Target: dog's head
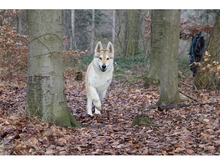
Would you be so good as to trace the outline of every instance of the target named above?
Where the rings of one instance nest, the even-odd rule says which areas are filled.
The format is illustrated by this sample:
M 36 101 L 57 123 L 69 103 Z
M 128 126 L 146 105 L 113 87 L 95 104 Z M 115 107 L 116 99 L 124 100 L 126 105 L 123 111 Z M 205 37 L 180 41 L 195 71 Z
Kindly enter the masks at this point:
M 99 67 L 102 72 L 105 72 L 108 68 L 108 67 L 113 65 L 114 54 L 114 50 L 113 46 L 111 42 L 108 43 L 106 49 L 103 49 L 102 45 L 103 44 L 99 41 L 96 46 L 95 48 L 95 52 L 94 59 L 98 64 Z

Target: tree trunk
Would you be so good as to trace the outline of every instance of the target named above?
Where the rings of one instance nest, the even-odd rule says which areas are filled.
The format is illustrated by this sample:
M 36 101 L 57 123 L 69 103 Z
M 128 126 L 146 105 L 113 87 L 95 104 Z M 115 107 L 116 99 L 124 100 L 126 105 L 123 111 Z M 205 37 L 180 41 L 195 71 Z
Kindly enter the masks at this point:
M 115 21 L 116 23 L 115 15 L 115 11 L 113 8 L 112 13 L 113 11 L 112 15 L 113 13 L 112 18 L 113 16 L 112 22 L 113 20 L 112 25 L 113 23 L 112 30 L 112 42 L 114 45 L 115 41 Z
M 160 67 L 158 66 L 160 69 L 160 75 L 159 73 L 160 81 L 160 95 L 159 100 L 157 103 L 157 105 L 175 104 L 180 102 L 180 98 L 178 88 L 178 60 L 177 62 L 178 56 L 179 39 L 180 29 L 180 10 L 158 10 L 154 11 L 159 13 L 164 16 L 158 18 L 164 18 L 159 21 L 161 21 L 163 26 L 162 41 L 162 48 L 161 46 L 162 51 L 160 55 L 160 59 L 161 63 Z
M 206 50 L 211 56 L 209 57 L 209 61 L 206 61 L 202 60 L 201 62 L 203 67 L 207 66 L 209 64 L 213 66 L 213 62 L 216 61 L 220 62 L 220 48 L 219 50 L 220 42 L 219 38 L 220 30 L 220 10 L 217 15 L 216 20 L 211 34 L 208 44 L 207 42 L 207 46 Z M 218 76 L 216 76 L 216 74 L 210 71 L 205 71 L 201 69 L 201 66 L 200 69 L 198 71 L 194 80 L 194 83 L 197 88 L 216 89 L 220 89 L 220 82 Z
M 74 40 L 75 36 L 74 38 L 75 30 L 75 11 L 73 8 L 71 11 L 71 38 L 70 42 L 71 40 L 70 45 L 70 49 L 73 50 L 74 48 Z
M 148 75 L 145 81 L 145 84 L 148 84 L 153 81 L 160 82 L 160 97 L 156 105 L 170 104 L 174 104 L 179 102 L 180 100 L 178 88 L 178 64 L 177 60 L 178 54 L 179 38 L 180 14 L 180 10 L 153 10 L 151 14 L 152 27 L 151 28 L 151 50 L 149 62 L 150 66 Z
M 92 54 L 94 49 L 94 45 L 95 31 L 95 11 L 93 8 L 92 13 L 92 25 L 91 38 L 91 44 L 90 51 Z
M 37 116 L 45 122 L 54 123 L 63 126 L 78 127 L 79 125 L 75 119 L 72 115 L 67 105 L 64 93 L 63 61 L 62 52 L 63 48 L 62 41 L 62 17 L 61 10 L 28 10 L 28 33 L 29 45 L 28 66 L 27 89 L 26 111 L 28 116 Z
M 149 57 L 149 71 L 147 77 L 145 81 L 145 84 L 148 84 L 153 81 L 159 82 L 159 76 L 160 70 L 161 58 L 160 60 L 163 51 L 162 49 L 164 40 L 163 39 L 163 33 L 164 29 L 162 19 L 163 21 L 163 12 L 159 10 L 153 10 L 151 13 L 151 51 Z
M 64 50 L 68 50 L 72 48 L 70 48 L 71 46 L 72 35 L 71 32 L 71 23 L 70 25 L 71 19 L 71 10 L 62 10 L 62 26 L 63 24 L 62 29 L 63 35 L 66 39 L 66 41 L 64 45 Z
M 138 45 L 140 33 L 140 16 L 141 10 L 128 10 L 127 13 L 127 24 L 126 28 L 125 45 L 125 54 L 126 56 L 130 55 L 132 56 L 138 53 L 139 49 L 138 50 Z
M 21 10 L 23 9 L 19 10 L 17 17 L 18 21 L 17 29 L 18 33 L 23 35 L 26 34 L 27 29 L 26 26 L 27 28 L 26 23 L 26 10 Z

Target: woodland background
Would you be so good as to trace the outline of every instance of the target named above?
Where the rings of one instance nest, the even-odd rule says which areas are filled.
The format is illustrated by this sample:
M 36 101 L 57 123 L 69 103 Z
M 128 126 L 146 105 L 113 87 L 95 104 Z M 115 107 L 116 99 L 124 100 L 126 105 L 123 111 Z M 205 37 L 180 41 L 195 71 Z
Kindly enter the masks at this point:
M 27 58 L 28 54 L 27 17 L 27 10 L 0 10 L 0 76 L 1 80 L 0 89 L 0 128 L 0 154 L 9 155 L 132 155 L 219 155 L 220 136 L 219 127 L 219 105 L 193 105 L 189 107 L 171 109 L 167 111 L 158 111 L 148 106 L 155 104 L 159 96 L 157 83 L 146 87 L 143 83 L 148 70 L 148 62 L 151 49 L 151 10 L 62 10 L 63 54 L 65 77 L 65 95 L 71 112 L 84 128 L 71 129 L 42 122 L 37 118 L 30 118 L 25 115 Z M 196 103 L 219 102 L 219 90 L 192 89 L 192 76 L 189 69 L 188 54 L 191 38 L 197 31 L 202 31 L 206 41 L 208 41 L 218 10 L 181 10 L 181 16 L 180 37 L 178 59 L 180 86 L 180 90 L 186 93 L 180 97 L 184 103 Z M 84 80 L 84 74 L 88 65 L 92 59 L 94 46 L 99 41 L 106 43 L 112 40 L 115 50 L 115 71 L 113 83 L 108 91 L 108 96 L 104 102 L 104 107 L 102 116 L 89 117 L 86 113 L 86 106 Z M 136 114 L 147 114 L 156 126 L 131 126 Z
M 148 57 L 150 50 L 150 33 L 151 29 L 150 18 L 150 14 L 152 10 L 133 10 L 134 12 L 127 10 L 62 10 L 64 55 L 67 68 L 74 65 L 74 58 L 78 57 L 83 58 L 92 54 L 96 43 L 101 40 L 104 44 L 111 40 L 114 44 L 115 54 L 119 57 L 125 56 L 131 59 L 133 54 L 138 58 L 147 59 L 144 57 Z M 1 66 L 1 78 L 10 78 L 12 73 L 14 70 L 18 71 L 24 69 L 25 65 L 27 65 L 27 21 L 26 10 L 1 10 L 1 48 L 2 53 Z M 181 29 L 179 50 L 178 57 L 181 64 L 179 68 L 184 69 L 184 73 L 189 74 L 187 57 L 191 40 L 191 37 L 201 30 L 207 41 L 215 20 L 216 15 L 218 10 L 181 10 Z M 128 42 L 135 44 L 131 51 L 125 47 L 129 44 Z M 134 17 L 129 16 L 133 13 Z

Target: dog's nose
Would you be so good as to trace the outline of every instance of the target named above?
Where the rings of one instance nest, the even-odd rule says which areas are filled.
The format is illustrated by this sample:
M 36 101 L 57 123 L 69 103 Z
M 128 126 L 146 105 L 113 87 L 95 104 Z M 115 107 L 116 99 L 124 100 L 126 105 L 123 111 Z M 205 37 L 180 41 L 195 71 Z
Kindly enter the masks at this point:
M 102 68 L 105 69 L 106 67 L 105 63 L 103 66 L 102 64 Z

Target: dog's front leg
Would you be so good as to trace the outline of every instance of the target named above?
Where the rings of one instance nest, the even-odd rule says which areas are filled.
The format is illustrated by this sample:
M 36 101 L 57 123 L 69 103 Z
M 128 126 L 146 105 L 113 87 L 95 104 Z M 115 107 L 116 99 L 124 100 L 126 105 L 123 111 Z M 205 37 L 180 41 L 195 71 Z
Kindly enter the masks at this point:
M 87 94 L 87 114 L 91 115 L 92 116 L 93 116 L 92 111 L 92 98 L 90 94 Z
M 97 91 L 96 88 L 92 87 L 94 86 L 89 86 L 90 94 L 92 98 L 93 102 L 95 106 L 95 114 L 102 114 L 100 113 L 101 109 L 101 102 Z
M 100 100 L 102 101 L 105 97 L 107 90 L 108 89 L 104 90 L 101 92 L 99 92 Z

